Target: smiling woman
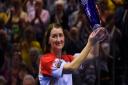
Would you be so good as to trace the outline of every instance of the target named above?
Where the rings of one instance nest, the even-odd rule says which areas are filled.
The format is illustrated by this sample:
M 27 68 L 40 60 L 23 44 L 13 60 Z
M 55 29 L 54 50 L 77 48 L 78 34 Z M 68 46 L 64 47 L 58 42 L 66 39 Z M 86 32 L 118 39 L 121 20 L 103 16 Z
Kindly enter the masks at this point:
M 59 24 L 54 23 L 50 25 L 46 33 L 45 38 L 45 48 L 44 50 L 45 54 L 40 57 L 39 72 L 39 80 L 41 85 L 72 85 L 72 72 L 78 69 L 81 64 L 82 63 L 90 57 L 87 57 L 89 53 L 92 48 L 98 41 L 102 40 L 107 36 L 104 33 L 105 32 L 104 28 L 99 28 L 95 30 L 90 34 L 87 45 L 85 47 L 80 54 L 79 57 L 73 57 L 72 55 L 64 54 L 62 49 L 64 48 L 65 42 L 65 34 L 63 29 L 61 25 Z M 102 32 L 102 35 L 99 34 L 101 34 Z
M 45 38 L 44 47 L 45 45 L 44 49 L 44 53 L 52 52 L 51 51 L 52 46 L 53 48 L 57 48 L 55 47 L 53 46 L 58 44 L 56 43 L 60 44 L 60 42 L 63 43 L 62 49 L 63 48 L 65 41 L 64 43 L 65 39 L 65 34 L 61 25 L 59 24 L 57 24 L 53 23 L 55 24 L 50 24 L 48 29 L 45 35 Z M 54 44 L 55 43 L 57 44 Z
M 51 50 L 51 51 L 55 51 L 53 50 L 56 49 L 56 51 L 61 50 L 64 46 L 64 34 L 62 28 L 56 28 L 56 27 L 52 29 L 50 34 L 49 43 L 50 45 L 51 43 L 51 48 L 54 48 L 52 49 Z

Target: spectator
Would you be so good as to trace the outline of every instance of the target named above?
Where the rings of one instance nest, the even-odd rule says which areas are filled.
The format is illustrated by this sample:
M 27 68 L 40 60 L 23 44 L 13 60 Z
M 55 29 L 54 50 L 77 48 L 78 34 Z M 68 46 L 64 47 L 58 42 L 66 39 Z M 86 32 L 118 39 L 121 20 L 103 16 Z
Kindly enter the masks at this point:
M 50 17 L 49 11 L 45 9 L 43 9 L 43 6 L 44 4 L 42 0 L 36 0 L 34 6 L 34 11 L 32 15 L 30 16 L 29 17 L 29 21 L 35 24 L 39 23 L 44 25 L 44 27 L 48 25 Z
M 116 74 L 114 75 L 118 74 L 119 75 L 115 77 L 117 82 L 115 83 L 118 84 L 128 84 L 128 76 L 127 78 L 128 74 L 128 69 L 127 71 L 128 67 L 127 69 L 128 64 L 127 59 L 128 61 L 127 55 L 128 57 L 127 49 L 128 51 L 128 43 L 127 45 L 128 41 L 128 28 L 127 30 L 128 26 L 128 0 L 112 0 L 115 4 L 117 8 L 116 11 L 115 16 L 114 20 L 115 18 L 115 26 L 117 29 L 118 27 L 122 35 L 121 36 L 120 41 L 118 41 L 119 50 L 121 51 L 115 53 L 115 54 L 119 53 L 115 59 L 116 61 L 116 69 L 119 69 L 117 70 L 116 70 Z M 120 75 L 124 77 L 122 77 L 118 76 Z M 121 80 L 123 81 L 120 81 Z
M 64 29 L 65 29 L 69 30 L 68 21 L 68 15 L 65 10 L 64 7 L 65 3 L 64 0 L 56 0 L 54 4 L 55 6 L 54 8 L 54 12 L 51 16 L 51 23 L 58 23 L 62 25 Z
M 35 83 L 35 79 L 30 75 L 26 75 L 23 80 L 23 85 L 37 85 Z
M 43 0 L 35 0 L 34 9 L 33 15 L 32 13 L 30 17 L 29 15 L 29 21 L 32 25 L 34 28 L 35 33 L 36 31 L 36 36 L 37 42 L 38 40 L 41 45 L 43 41 L 43 37 L 45 33 L 45 29 L 46 30 L 48 25 L 50 21 L 50 16 L 49 11 L 43 8 L 44 5 Z
M 111 66 L 113 62 L 112 61 L 112 57 L 110 55 L 110 46 L 108 42 L 104 41 L 105 42 L 101 42 L 96 45 L 92 50 L 88 56 L 93 57 L 95 58 L 88 60 L 86 61 L 88 62 L 83 63 L 82 68 L 81 70 L 80 68 L 80 75 L 83 83 L 81 84 L 92 85 L 112 85 L 112 66 Z
M 35 11 L 35 8 L 34 4 L 35 6 L 35 1 L 33 0 L 27 0 L 26 5 L 26 10 L 29 17 L 32 17 Z
M 24 10 L 23 12 L 22 6 L 23 5 L 21 5 L 19 0 L 15 0 L 17 1 L 12 2 L 13 4 L 11 8 L 9 9 L 11 13 L 12 16 L 11 17 L 10 23 L 14 24 L 18 24 L 20 20 L 25 20 L 23 21 L 28 22 L 28 16 L 26 12 Z M 13 25 L 12 24 L 12 26 L 13 26 Z

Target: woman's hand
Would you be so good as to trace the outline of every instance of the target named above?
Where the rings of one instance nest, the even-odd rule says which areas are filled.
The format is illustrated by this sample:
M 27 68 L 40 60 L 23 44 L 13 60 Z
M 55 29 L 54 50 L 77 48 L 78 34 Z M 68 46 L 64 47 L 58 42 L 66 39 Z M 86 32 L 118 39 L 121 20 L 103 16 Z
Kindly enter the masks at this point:
M 108 34 L 107 33 L 106 29 L 102 27 L 95 29 L 90 35 L 88 41 L 91 45 L 94 45 L 98 42 L 100 42 L 106 39 Z

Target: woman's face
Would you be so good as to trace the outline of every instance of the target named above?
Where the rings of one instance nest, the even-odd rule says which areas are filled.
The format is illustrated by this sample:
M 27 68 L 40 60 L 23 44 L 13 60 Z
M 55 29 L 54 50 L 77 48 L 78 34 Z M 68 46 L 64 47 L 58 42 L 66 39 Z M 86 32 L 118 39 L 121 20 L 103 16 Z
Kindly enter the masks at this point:
M 54 50 L 58 51 L 56 50 L 62 50 L 62 49 L 64 46 L 65 39 L 64 34 L 62 28 L 56 28 L 54 27 L 51 31 L 49 39 L 49 44 L 51 45 L 51 49 Z

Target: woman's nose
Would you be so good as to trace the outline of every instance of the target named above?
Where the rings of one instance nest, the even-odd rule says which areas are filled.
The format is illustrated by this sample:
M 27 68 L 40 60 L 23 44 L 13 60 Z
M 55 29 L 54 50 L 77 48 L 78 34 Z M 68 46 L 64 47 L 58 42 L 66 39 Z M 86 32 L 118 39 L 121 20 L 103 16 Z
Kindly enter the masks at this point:
M 57 41 L 60 41 L 61 39 L 58 35 L 57 37 Z

